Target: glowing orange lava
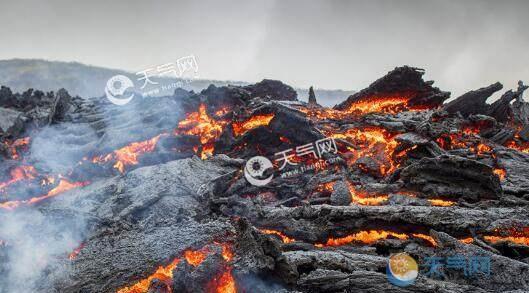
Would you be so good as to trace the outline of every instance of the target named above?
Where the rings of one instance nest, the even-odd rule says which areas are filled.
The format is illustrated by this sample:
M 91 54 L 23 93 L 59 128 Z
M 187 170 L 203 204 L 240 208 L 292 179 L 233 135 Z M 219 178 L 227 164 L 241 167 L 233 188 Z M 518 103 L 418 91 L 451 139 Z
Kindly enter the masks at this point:
M 8 201 L 0 204 L 0 208 L 6 209 L 8 210 L 12 210 L 22 205 L 27 205 L 34 204 L 41 201 L 55 196 L 59 194 L 75 188 L 85 186 L 91 182 L 77 182 L 71 183 L 65 179 L 61 179 L 56 187 L 51 190 L 45 195 L 40 196 L 31 198 L 27 200 L 22 200 Z
M 235 137 L 241 136 L 250 130 L 254 129 L 260 126 L 267 126 L 274 117 L 276 115 L 272 114 L 264 114 L 260 115 L 255 115 L 244 121 L 240 122 L 236 122 L 232 123 L 232 125 Z
M 206 292 L 211 293 L 237 293 L 235 281 L 232 274 L 232 268 L 227 265 L 223 272 L 216 277 L 208 283 Z
M 74 260 L 83 248 L 84 248 L 85 244 L 83 243 L 76 248 L 70 253 L 68 258 L 70 259 L 68 260 Z
M 504 180 L 506 176 L 506 170 L 501 168 L 495 168 L 493 171 L 493 173 L 497 175 L 500 179 L 500 180 Z
M 283 243 L 291 243 L 296 241 L 296 240 L 285 235 L 282 232 L 274 230 L 266 229 L 259 229 L 259 231 L 265 234 L 271 235 L 275 235 L 279 236 Z
M 27 148 L 30 142 L 30 137 L 26 137 L 24 138 L 16 139 L 15 141 L 11 142 L 5 142 L 8 147 L 8 152 L 12 160 L 17 160 L 21 157 L 20 156 L 17 150 L 19 148 Z
M 382 175 L 387 175 L 393 172 L 398 165 L 394 159 L 395 150 L 398 144 L 393 135 L 383 128 L 370 126 L 362 129 L 356 128 L 351 128 L 342 133 L 336 132 L 326 131 L 326 134 L 330 137 L 342 139 L 352 143 L 357 148 L 348 148 L 350 155 L 347 162 L 354 163 L 360 158 L 368 157 L 379 163 L 379 173 Z
M 315 244 L 316 247 L 335 246 L 340 246 L 355 243 L 372 244 L 382 239 L 386 239 L 390 237 L 396 238 L 402 240 L 406 240 L 410 237 L 403 233 L 397 233 L 389 231 L 377 230 L 369 230 L 367 231 L 361 231 L 344 237 L 338 238 L 329 238 L 325 244 Z
M 365 115 L 371 113 L 376 113 L 395 114 L 400 112 L 407 111 L 422 110 L 427 107 L 413 107 L 408 105 L 408 101 L 416 95 L 412 93 L 396 93 L 394 94 L 386 94 L 375 96 L 368 97 L 353 103 L 344 111 L 349 113 Z
M 115 161 L 113 167 L 118 170 L 123 174 L 126 166 L 139 164 L 138 159 L 140 155 L 147 153 L 153 152 L 160 138 L 167 134 L 160 134 L 148 140 L 143 141 L 139 142 L 134 142 L 109 154 L 96 157 L 92 159 L 92 163 L 105 163 L 111 161 Z
M 206 258 L 209 252 L 208 248 L 204 248 L 200 250 L 186 250 L 184 253 L 184 257 L 189 264 L 195 267 L 196 267 L 202 263 Z
M 348 182 L 348 185 L 351 196 L 352 202 L 357 204 L 364 205 L 380 205 L 384 203 L 388 200 L 389 196 L 387 195 L 377 195 L 373 196 L 367 192 L 356 190 L 356 189 L 353 185 Z
M 175 258 L 172 262 L 165 266 L 159 266 L 157 270 L 153 274 L 146 278 L 139 281 L 133 285 L 118 290 L 117 293 L 144 293 L 148 292 L 149 286 L 153 279 L 157 279 L 165 283 L 169 288 L 173 277 L 173 271 L 177 266 L 181 260 L 179 258 Z
M 413 237 L 422 239 L 428 242 L 433 246 L 437 246 L 437 244 L 435 240 L 431 236 L 419 233 L 413 233 L 412 235 Z
M 220 137 L 227 122 L 225 121 L 217 121 L 209 116 L 206 110 L 206 104 L 201 104 L 197 112 L 190 113 L 184 120 L 180 121 L 174 132 L 175 135 L 184 134 L 198 136 L 204 149 L 200 155 L 204 159 L 208 154 L 212 154 L 214 150 L 213 145 L 216 139 Z M 196 151 L 198 151 L 197 147 Z
M 7 181 L 3 182 L 0 182 L 0 190 L 4 189 L 8 186 L 22 180 L 29 179 L 33 179 L 38 175 L 34 167 L 32 166 L 18 166 L 14 168 L 13 168 L 10 172 L 11 179 Z
M 436 206 L 447 207 L 455 205 L 456 203 L 452 201 L 443 200 L 439 199 L 428 199 L 428 200 L 432 206 Z

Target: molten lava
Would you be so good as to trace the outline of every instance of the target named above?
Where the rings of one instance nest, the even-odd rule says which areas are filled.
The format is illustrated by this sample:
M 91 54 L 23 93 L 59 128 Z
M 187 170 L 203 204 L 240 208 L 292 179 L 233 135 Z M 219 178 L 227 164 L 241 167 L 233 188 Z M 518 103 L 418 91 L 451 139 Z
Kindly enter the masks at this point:
M 209 289 L 208 292 L 215 293 L 237 293 L 235 281 L 232 274 L 232 271 L 231 267 L 226 267 L 224 271 L 217 277 L 212 280 L 208 286 Z
M 326 243 L 322 244 L 315 244 L 316 247 L 333 247 L 340 246 L 357 243 L 361 243 L 370 245 L 375 243 L 380 240 L 384 239 L 393 238 L 403 240 L 407 240 L 411 237 L 422 239 L 428 242 L 433 246 L 436 246 L 437 244 L 434 239 L 430 236 L 423 234 L 418 233 L 414 233 L 410 235 L 403 233 L 398 233 L 390 231 L 378 230 L 370 230 L 366 231 L 361 231 L 344 237 L 338 238 L 329 238 Z
M 456 203 L 452 201 L 443 200 L 439 199 L 428 199 L 428 200 L 432 206 L 436 206 L 447 207 L 455 205 Z
M 380 205 L 384 203 L 388 200 L 389 196 L 387 195 L 377 195 L 373 196 L 367 192 L 356 190 L 356 189 L 352 184 L 348 183 L 348 187 L 351 195 L 352 202 L 357 204 L 364 205 Z
M 199 137 L 203 150 L 199 155 L 203 158 L 209 154 L 212 154 L 214 150 L 214 143 L 221 135 L 224 128 L 228 122 L 224 121 L 217 121 L 209 116 L 206 110 L 206 105 L 202 103 L 199 107 L 198 112 L 194 112 L 187 115 L 185 119 L 179 122 L 178 126 L 173 133 L 176 135 L 183 134 L 197 136 Z
M 83 248 L 84 248 L 85 244 L 83 243 L 81 244 L 70 253 L 68 257 L 70 261 L 71 260 L 74 260 Z
M 396 114 L 400 112 L 407 111 L 423 110 L 425 107 L 413 107 L 408 105 L 408 101 L 416 95 L 412 93 L 399 93 L 397 94 L 389 94 L 374 96 L 369 97 L 353 103 L 345 110 L 345 112 L 359 115 L 363 115 L 373 113 Z
M 250 130 L 254 129 L 261 126 L 267 126 L 274 117 L 276 115 L 272 114 L 264 114 L 260 115 L 255 115 L 244 121 L 240 122 L 236 122 L 232 123 L 232 125 L 235 137 L 241 136 Z
M 34 179 L 38 175 L 34 167 L 32 166 L 17 166 L 10 171 L 10 175 L 11 179 L 8 179 L 10 180 L 4 182 L 0 182 L 0 191 L 4 189 L 8 186 L 22 180 L 30 179 Z
M 492 172 L 498 176 L 500 180 L 504 180 L 506 176 L 506 170 L 501 168 L 495 168 Z
M 296 241 L 296 240 L 285 235 L 282 232 L 274 230 L 266 229 L 259 229 L 259 231 L 265 234 L 272 235 L 277 235 L 281 239 L 283 243 L 291 243 Z
M 325 244 L 315 244 L 316 247 L 339 246 L 355 243 L 372 244 L 382 239 L 386 239 L 389 237 L 398 238 L 396 239 L 406 240 L 408 239 L 408 235 L 401 233 L 397 233 L 388 231 L 378 230 L 369 230 L 367 231 L 361 231 L 344 237 L 338 238 L 329 238 Z
M 144 293 L 148 292 L 149 286 L 153 279 L 157 279 L 165 283 L 169 288 L 173 277 L 173 271 L 177 266 L 181 260 L 179 258 L 175 258 L 172 262 L 165 266 L 159 266 L 157 270 L 153 274 L 146 278 L 139 281 L 133 285 L 128 287 L 123 288 L 118 290 L 117 293 Z
M 12 210 L 22 205 L 27 205 L 34 204 L 43 200 L 50 198 L 67 191 L 75 188 L 85 186 L 91 182 L 77 182 L 71 183 L 65 179 L 61 179 L 56 187 L 52 189 L 45 195 L 40 196 L 31 198 L 27 200 L 22 200 L 8 201 L 0 204 L 0 208 L 6 209 L 8 210 Z
M 503 242 L 510 242 L 518 244 L 523 245 L 529 246 L 529 227 L 524 227 L 520 228 L 514 228 L 505 230 L 501 230 L 497 229 L 495 230 L 499 235 L 484 236 L 485 240 L 492 243 Z
M 195 267 L 199 266 L 206 258 L 209 252 L 208 248 L 204 248 L 200 250 L 186 250 L 184 253 L 184 257 L 187 262 L 191 265 Z
M 398 164 L 394 161 L 395 150 L 398 144 L 393 135 L 383 128 L 370 126 L 362 129 L 356 128 L 347 129 L 344 133 L 327 131 L 326 134 L 331 137 L 345 140 L 352 143 L 356 148 L 347 147 L 351 154 L 347 161 L 350 163 L 354 163 L 359 159 L 367 156 L 379 164 L 379 174 L 384 176 L 390 174 L 397 168 Z
M 93 158 L 92 161 L 94 163 L 105 163 L 111 161 L 115 162 L 113 167 L 123 173 L 125 172 L 125 167 L 131 165 L 137 165 L 139 156 L 145 153 L 149 153 L 154 151 L 158 141 L 161 137 L 167 134 L 160 134 L 148 140 L 143 141 L 139 142 L 134 142 L 109 154 Z
M 8 148 L 8 152 L 12 160 L 17 160 L 21 157 L 20 156 L 18 152 L 18 148 L 27 149 L 28 146 L 30 142 L 30 137 L 26 137 L 24 138 L 16 139 L 15 141 L 11 142 L 6 142 L 6 144 Z

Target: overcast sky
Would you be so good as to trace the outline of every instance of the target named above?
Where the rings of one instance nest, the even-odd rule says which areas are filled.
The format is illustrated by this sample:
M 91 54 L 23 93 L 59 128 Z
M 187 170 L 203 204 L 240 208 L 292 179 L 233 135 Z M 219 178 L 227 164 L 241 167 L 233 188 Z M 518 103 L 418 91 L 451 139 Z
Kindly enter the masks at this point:
M 0 59 L 21 58 L 40 58 L 64 61 L 77 61 L 93 65 L 136 71 L 174 61 L 178 58 L 191 54 L 197 56 L 201 77 L 224 80 L 258 81 L 264 78 L 279 79 L 294 86 L 305 87 L 312 85 L 321 88 L 361 89 L 394 67 L 406 64 L 426 69 L 428 79 L 433 79 L 441 89 L 452 91 L 454 95 L 498 81 L 509 87 L 514 87 L 518 79 L 525 79 L 529 84 L 529 1 L 429 1 L 425 0 L 407 1 L 302 1 L 257 1 L 251 0 L 229 1 L 163 1 L 133 0 L 123 1 L 95 0 L 87 1 L 57 0 L 10 1 L 0 0 Z

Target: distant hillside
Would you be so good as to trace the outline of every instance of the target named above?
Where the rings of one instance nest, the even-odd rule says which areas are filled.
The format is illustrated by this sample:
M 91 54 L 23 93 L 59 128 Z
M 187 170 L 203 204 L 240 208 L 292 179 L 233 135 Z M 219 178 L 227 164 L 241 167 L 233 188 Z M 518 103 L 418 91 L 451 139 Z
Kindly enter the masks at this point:
M 37 59 L 12 59 L 8 60 L 0 60 L 0 85 L 4 85 L 9 87 L 15 92 L 22 92 L 30 88 L 39 89 L 45 91 L 56 91 L 61 88 L 64 88 L 73 95 L 78 95 L 82 97 L 98 97 L 104 95 L 104 88 L 108 79 L 113 76 L 119 74 L 125 75 L 135 81 L 138 77 L 133 73 L 122 70 L 86 65 L 78 62 L 69 62 L 49 61 Z M 316 89 L 315 93 L 320 104 L 331 106 L 344 100 L 350 95 L 354 93 L 353 91 L 333 90 L 328 90 Z M 199 79 L 183 86 L 187 90 L 193 90 L 197 93 L 211 84 L 218 86 L 230 85 L 247 85 L 247 82 L 235 81 L 199 80 Z M 177 80 L 173 78 L 158 78 L 157 76 L 156 80 L 161 85 L 159 86 L 172 84 Z M 296 88 L 299 98 L 306 101 L 308 97 L 308 89 Z M 161 90 L 158 95 L 173 95 L 174 89 L 172 88 Z

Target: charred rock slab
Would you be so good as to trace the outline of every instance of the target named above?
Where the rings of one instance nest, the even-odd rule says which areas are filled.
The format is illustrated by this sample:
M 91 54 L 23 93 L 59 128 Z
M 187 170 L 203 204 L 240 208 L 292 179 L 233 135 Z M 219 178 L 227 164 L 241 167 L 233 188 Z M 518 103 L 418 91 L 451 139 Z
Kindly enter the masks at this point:
M 479 89 L 468 92 L 455 99 L 444 106 L 444 110 L 452 114 L 458 112 L 465 117 L 467 117 L 472 114 L 482 114 L 486 115 L 489 111 L 489 105 L 485 102 L 491 95 L 503 88 L 502 84 L 498 82 L 490 85 Z
M 407 102 L 409 106 L 421 106 L 436 107 L 440 105 L 449 97 L 450 93 L 441 91 L 437 88 L 431 86 L 433 82 L 426 82 L 421 78 L 424 74 L 424 70 L 407 66 L 398 67 L 388 73 L 383 77 L 375 81 L 368 87 L 352 95 L 345 101 L 334 107 L 338 110 L 347 110 L 352 104 L 363 101 L 369 101 L 374 97 L 389 95 L 394 95 L 395 93 L 410 94 L 410 98 Z
M 435 158 L 424 158 L 417 162 L 403 169 L 400 176 L 407 188 L 418 191 L 432 196 L 436 196 L 456 198 L 462 198 L 468 201 L 477 201 L 481 199 L 498 199 L 502 194 L 502 189 L 498 177 L 493 173 L 493 169 L 489 166 L 476 161 L 456 156 L 443 155 Z
M 264 79 L 260 82 L 253 85 L 245 86 L 244 89 L 249 90 L 251 98 L 257 97 L 266 98 L 270 100 L 278 100 L 297 101 L 297 92 L 291 87 L 277 80 Z

